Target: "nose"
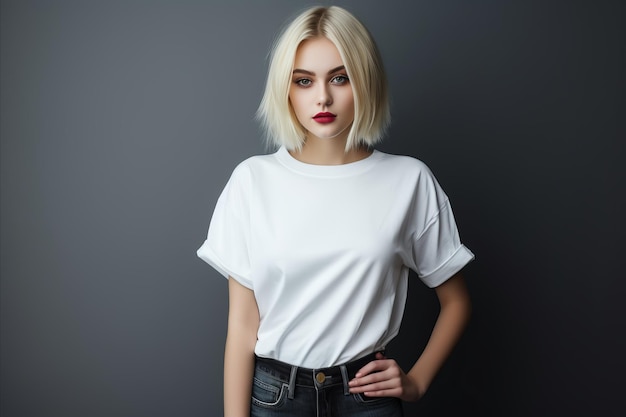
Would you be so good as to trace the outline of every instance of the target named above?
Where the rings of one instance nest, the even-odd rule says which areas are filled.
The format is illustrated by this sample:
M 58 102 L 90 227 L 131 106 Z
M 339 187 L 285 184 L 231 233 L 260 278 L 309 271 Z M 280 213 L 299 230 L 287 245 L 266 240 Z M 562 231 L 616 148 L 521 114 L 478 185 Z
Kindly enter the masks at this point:
M 332 97 L 331 93 L 329 89 L 329 85 L 325 83 L 320 83 L 320 86 L 318 94 L 318 104 L 322 106 L 328 106 L 332 104 Z

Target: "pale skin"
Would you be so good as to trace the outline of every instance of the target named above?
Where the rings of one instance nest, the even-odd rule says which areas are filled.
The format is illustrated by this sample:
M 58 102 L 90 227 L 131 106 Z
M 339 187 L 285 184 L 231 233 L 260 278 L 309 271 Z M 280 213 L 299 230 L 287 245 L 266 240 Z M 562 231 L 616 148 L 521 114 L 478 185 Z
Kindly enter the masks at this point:
M 379 353 L 376 360 L 371 362 L 362 368 L 349 384 L 351 393 L 363 393 L 367 396 L 374 397 L 397 397 L 405 401 L 418 401 L 424 394 L 439 370 L 452 351 L 464 329 L 470 316 L 471 306 L 469 295 L 462 274 L 457 273 L 435 289 L 440 305 L 440 312 L 428 342 L 419 358 L 407 373 L 402 370 L 395 360 L 386 358 Z
M 289 99 L 297 118 L 307 131 L 306 140 L 300 152 L 290 151 L 293 157 L 305 163 L 320 165 L 336 165 L 358 161 L 370 155 L 372 150 L 364 148 L 355 148 L 345 151 L 348 134 L 354 118 L 354 99 L 349 79 L 338 51 L 334 44 L 326 38 L 320 37 L 304 41 L 297 50 L 289 95 Z M 394 359 L 389 359 L 379 354 L 376 359 L 363 367 L 349 383 L 351 393 L 360 393 L 372 397 L 397 397 L 405 401 L 416 401 L 422 397 L 457 343 L 469 319 L 471 307 L 469 295 L 463 276 L 459 272 L 434 289 L 440 303 L 440 311 L 427 345 L 410 370 L 405 373 Z M 229 302 L 228 325 L 224 363 L 224 403 L 225 417 L 248 417 L 250 413 L 250 401 L 254 368 L 254 352 L 260 320 L 258 307 L 253 291 L 243 286 L 235 279 L 229 277 Z M 322 112 L 336 115 L 332 122 L 322 123 L 316 122 L 314 116 Z
M 259 313 L 254 293 L 229 276 L 229 301 L 228 324 L 224 360 L 224 417 L 250 417 L 250 402 L 255 359 L 254 352 L 259 324 Z

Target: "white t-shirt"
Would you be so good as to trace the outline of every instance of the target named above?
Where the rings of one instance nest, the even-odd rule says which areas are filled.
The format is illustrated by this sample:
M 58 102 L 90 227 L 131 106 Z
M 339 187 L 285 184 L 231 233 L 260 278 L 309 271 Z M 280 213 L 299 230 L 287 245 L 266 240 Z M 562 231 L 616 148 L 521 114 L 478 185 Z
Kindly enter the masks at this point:
M 197 251 L 197 255 L 226 277 L 230 276 L 254 291 L 260 314 L 260 323 L 255 351 L 257 355 L 308 368 L 321 368 L 351 361 L 386 346 L 398 333 L 406 302 L 408 270 L 412 268 L 427 286 L 434 287 L 444 282 L 474 258 L 472 252 L 461 244 L 449 200 L 426 165 L 413 157 L 386 154 L 376 150 L 366 159 L 344 165 L 326 166 L 306 164 L 292 157 L 284 147 L 275 153 L 251 157 L 237 166 L 218 200 L 209 227 L 207 239 Z

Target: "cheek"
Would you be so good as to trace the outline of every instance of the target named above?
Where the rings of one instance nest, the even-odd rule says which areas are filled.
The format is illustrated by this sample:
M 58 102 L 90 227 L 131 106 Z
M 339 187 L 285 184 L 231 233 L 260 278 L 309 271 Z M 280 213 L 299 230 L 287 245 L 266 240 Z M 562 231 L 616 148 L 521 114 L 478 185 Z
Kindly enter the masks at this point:
M 300 95 L 292 92 L 290 92 L 288 97 L 292 107 L 296 113 L 297 114 L 300 112 L 302 99 L 301 99 Z
M 351 92 L 347 94 L 344 100 L 345 106 L 349 112 L 350 111 L 353 115 L 354 113 L 354 97 L 352 93 Z
M 341 91 L 341 98 L 343 102 L 346 106 L 350 105 L 354 106 L 354 96 L 353 92 L 350 88 L 346 88 L 342 90 Z
M 297 96 L 292 96 L 290 93 L 289 98 L 289 100 L 290 106 L 296 118 L 302 125 L 303 121 L 303 111 Z

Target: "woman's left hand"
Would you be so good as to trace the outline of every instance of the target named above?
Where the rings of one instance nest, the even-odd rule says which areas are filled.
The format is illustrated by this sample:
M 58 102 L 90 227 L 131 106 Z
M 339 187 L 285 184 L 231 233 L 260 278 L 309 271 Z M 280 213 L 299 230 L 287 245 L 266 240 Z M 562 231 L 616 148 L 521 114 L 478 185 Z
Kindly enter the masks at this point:
M 376 359 L 370 362 L 358 371 L 354 379 L 349 382 L 350 392 L 354 394 L 361 393 L 367 397 L 397 397 L 405 401 L 417 401 L 423 394 L 426 390 L 418 386 L 418 382 L 405 373 L 400 367 L 395 360 L 386 358 L 382 353 L 376 353 Z

